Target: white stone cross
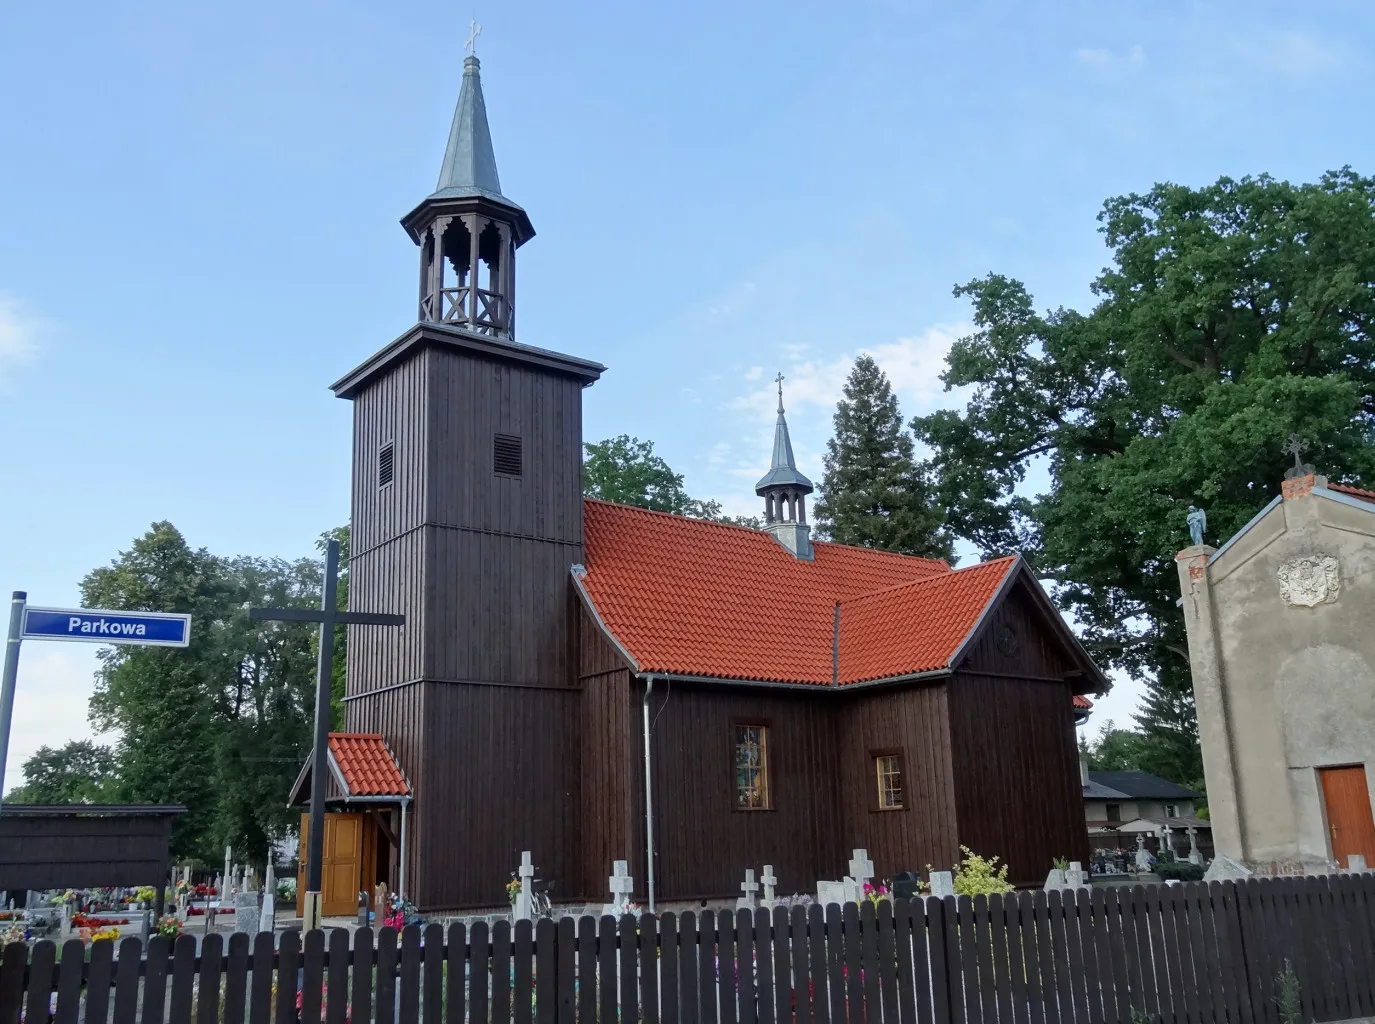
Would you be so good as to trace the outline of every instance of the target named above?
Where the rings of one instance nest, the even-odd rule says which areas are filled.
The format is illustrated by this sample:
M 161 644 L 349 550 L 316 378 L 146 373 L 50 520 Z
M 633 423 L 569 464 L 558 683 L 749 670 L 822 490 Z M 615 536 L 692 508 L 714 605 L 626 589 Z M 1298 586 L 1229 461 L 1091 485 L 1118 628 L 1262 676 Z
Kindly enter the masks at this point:
M 469 33 L 465 43 L 465 50 L 469 53 L 475 55 L 475 50 L 477 38 L 481 34 L 482 26 L 473 19 L 470 23 Z
M 757 882 L 754 869 L 747 869 L 745 873 L 745 881 L 740 885 L 743 895 L 737 901 L 737 909 L 754 910 L 757 905 L 757 894 L 760 888 Z
M 603 915 L 619 916 L 627 912 L 627 908 L 634 886 L 633 879 L 628 872 L 628 862 L 624 860 L 616 860 L 613 865 L 613 873 L 609 878 L 609 886 L 613 901 L 603 908 Z
M 532 882 L 535 870 L 533 865 L 530 851 L 522 851 L 521 862 L 518 869 L 519 889 L 516 896 L 512 914 L 514 921 L 530 920 L 532 916 Z
M 774 874 L 772 865 L 764 865 L 762 876 L 760 880 L 763 886 L 763 906 L 772 909 L 776 902 L 776 891 L 777 879 Z
M 848 867 L 849 876 L 854 879 L 855 884 L 862 894 L 864 885 L 875 875 L 873 865 L 865 849 L 855 849 L 852 853 L 852 857 Z

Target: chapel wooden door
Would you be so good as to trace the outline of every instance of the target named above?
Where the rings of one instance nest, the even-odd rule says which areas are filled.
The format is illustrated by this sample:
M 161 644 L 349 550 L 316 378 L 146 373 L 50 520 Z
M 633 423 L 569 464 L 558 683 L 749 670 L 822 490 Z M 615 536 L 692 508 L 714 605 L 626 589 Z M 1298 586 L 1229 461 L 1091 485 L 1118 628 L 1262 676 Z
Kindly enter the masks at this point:
M 1348 866 L 1348 857 L 1352 854 L 1364 855 L 1368 864 L 1375 865 L 1375 819 L 1373 819 L 1365 768 L 1358 766 L 1318 769 L 1326 812 L 1333 857 L 1342 867 Z
M 363 841 L 363 816 L 359 814 L 327 813 L 325 819 L 322 871 L 322 917 L 354 917 L 357 912 L 357 898 L 362 879 Z M 302 916 L 306 886 L 309 827 L 309 814 L 303 814 L 301 820 L 298 877 L 297 916 Z

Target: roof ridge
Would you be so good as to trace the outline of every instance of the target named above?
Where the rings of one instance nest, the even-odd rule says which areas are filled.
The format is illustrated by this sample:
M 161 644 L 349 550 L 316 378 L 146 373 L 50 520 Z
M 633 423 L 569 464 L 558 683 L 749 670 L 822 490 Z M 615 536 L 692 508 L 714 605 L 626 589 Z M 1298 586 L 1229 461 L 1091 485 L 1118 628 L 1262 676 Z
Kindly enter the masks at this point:
M 1352 484 L 1336 483 L 1329 482 L 1328 489 L 1368 499 L 1375 499 L 1375 490 L 1365 489 Z
M 943 566 L 947 572 L 957 571 L 943 559 L 938 559 L 917 555 L 909 555 L 877 548 L 871 548 L 860 545 L 851 545 L 823 539 L 812 539 L 813 546 L 820 545 L 828 547 L 867 552 L 882 556 L 913 562 L 921 562 L 936 566 Z
M 734 523 L 651 509 L 641 506 L 591 497 L 584 495 L 583 500 L 585 504 L 590 503 L 642 513 L 653 516 L 665 517 L 688 522 L 744 531 L 754 534 L 762 534 L 760 530 Z
M 948 580 L 963 572 L 988 567 L 1001 562 L 1015 562 L 1021 558 L 1021 554 L 1013 554 L 966 566 L 951 569 L 944 573 L 935 574 L 889 587 L 844 599 L 838 602 L 843 606 L 864 600 L 888 595 L 894 592 L 939 580 Z

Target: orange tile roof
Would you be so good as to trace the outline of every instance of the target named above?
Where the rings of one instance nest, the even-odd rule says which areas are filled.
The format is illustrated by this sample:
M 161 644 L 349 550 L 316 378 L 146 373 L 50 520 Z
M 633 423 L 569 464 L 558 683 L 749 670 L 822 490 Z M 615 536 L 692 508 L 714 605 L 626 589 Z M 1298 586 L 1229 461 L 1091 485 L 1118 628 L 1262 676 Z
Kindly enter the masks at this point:
M 1349 485 L 1339 484 L 1329 484 L 1328 488 L 1334 491 L 1356 497 L 1371 502 L 1375 503 L 1375 491 L 1367 490 Z
M 839 681 L 843 684 L 930 671 L 947 667 L 1017 563 L 1017 556 L 1009 556 L 934 576 L 882 592 L 840 601 Z
M 409 784 L 394 755 L 380 734 L 344 733 L 329 733 L 328 748 L 331 756 L 348 785 L 350 796 L 404 796 L 412 793 Z
M 1072 701 L 1074 708 L 1080 710 L 1091 710 L 1094 706 L 1093 702 L 1083 695 L 1075 694 Z
M 587 499 L 584 505 L 586 571 L 580 583 L 604 625 L 636 662 L 640 671 L 776 682 L 830 684 L 834 679 L 833 648 L 836 604 L 841 603 L 840 676 L 842 683 L 884 678 L 946 666 L 1017 561 L 1015 556 L 954 571 L 944 562 L 816 541 L 813 562 L 799 561 L 763 532 Z

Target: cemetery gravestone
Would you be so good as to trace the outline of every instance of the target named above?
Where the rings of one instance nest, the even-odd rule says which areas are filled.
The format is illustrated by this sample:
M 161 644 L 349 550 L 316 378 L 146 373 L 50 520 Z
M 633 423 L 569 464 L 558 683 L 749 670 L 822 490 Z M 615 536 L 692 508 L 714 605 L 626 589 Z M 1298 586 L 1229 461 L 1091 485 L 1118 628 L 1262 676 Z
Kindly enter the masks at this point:
M 1358 854 L 1350 854 L 1348 857 L 1348 863 L 1347 870 L 1350 872 L 1364 872 L 1368 870 L 1365 856 Z
M 1188 861 L 1192 864 L 1201 866 L 1203 863 L 1203 858 L 1198 845 L 1198 838 L 1197 829 L 1193 826 L 1188 826 L 1187 831 L 1190 845 L 1190 849 L 1188 855 Z
M 532 916 L 532 885 L 535 869 L 533 865 L 530 851 L 523 851 L 518 871 L 519 888 L 516 894 L 512 912 L 512 921 L 531 920 Z
M 833 904 L 843 904 L 848 902 L 846 883 L 838 881 L 817 881 L 817 902 L 824 907 Z
M 260 910 L 257 892 L 240 892 L 235 894 L 233 898 L 234 914 L 234 932 L 242 932 L 254 935 L 258 929 L 260 917 Z
M 1048 892 L 1063 889 L 1068 886 L 1068 872 L 1062 869 L 1057 868 L 1053 868 L 1048 872 L 1044 887 L 1044 891 Z
M 270 855 L 266 871 L 264 888 L 258 926 L 258 932 L 275 932 L 275 874 Z
M 753 869 L 747 869 L 745 875 L 745 881 L 741 884 L 742 896 L 737 899 L 737 909 L 754 910 L 757 906 L 757 894 L 760 887 L 755 878 L 755 873 Z
M 761 881 L 764 890 L 763 905 L 771 910 L 776 904 L 776 893 L 777 879 L 773 871 L 772 865 L 764 865 Z
M 1138 871 L 1143 872 L 1149 872 L 1152 866 L 1149 851 L 1145 848 L 1145 834 L 1138 834 L 1137 839 L 1137 849 L 1135 855 L 1135 865 Z
M 1204 881 L 1209 882 L 1216 880 L 1221 881 L 1244 879 L 1251 876 L 1251 872 L 1243 865 L 1225 856 L 1217 855 L 1204 876 Z
M 954 896 L 953 872 L 947 871 L 936 871 L 931 873 L 930 880 L 930 896 L 937 897 Z
M 616 860 L 613 866 L 613 873 L 609 879 L 609 886 L 613 901 L 604 906 L 602 914 L 617 917 L 628 912 L 628 906 L 633 889 L 633 879 L 628 873 L 628 862 L 623 860 Z

